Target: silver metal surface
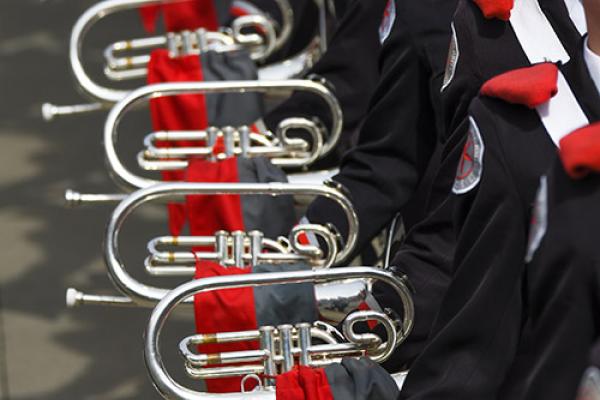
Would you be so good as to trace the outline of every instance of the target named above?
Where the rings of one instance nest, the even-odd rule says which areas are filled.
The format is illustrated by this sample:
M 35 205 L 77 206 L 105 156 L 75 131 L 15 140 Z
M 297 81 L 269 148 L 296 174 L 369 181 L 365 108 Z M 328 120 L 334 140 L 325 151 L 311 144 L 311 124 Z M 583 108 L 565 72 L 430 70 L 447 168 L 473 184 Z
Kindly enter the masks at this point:
M 142 283 L 132 277 L 127 271 L 120 256 L 119 245 L 119 234 L 126 219 L 139 207 L 148 201 L 177 199 L 187 195 L 200 194 L 234 194 L 301 195 L 322 196 L 334 201 L 340 205 L 346 216 L 349 229 L 348 239 L 337 255 L 335 262 L 341 265 L 348 258 L 356 243 L 358 232 L 358 218 L 349 200 L 337 189 L 323 185 L 296 185 L 281 183 L 252 184 L 184 183 L 164 183 L 136 191 L 122 201 L 111 214 L 106 230 L 104 244 L 104 256 L 109 276 L 118 290 L 138 305 L 150 306 L 159 301 L 168 293 L 167 289 L 150 286 Z M 298 236 L 302 228 L 297 226 L 290 234 L 290 244 L 300 255 L 304 251 L 314 251 L 313 247 L 306 247 L 298 243 Z
M 377 268 L 361 267 L 350 267 L 328 270 L 242 275 L 223 277 L 208 278 L 190 282 L 182 285 L 170 292 L 158 303 L 151 315 L 145 334 L 144 356 L 147 368 L 155 386 L 164 398 L 171 399 L 240 399 L 245 398 L 268 399 L 275 399 L 272 389 L 264 390 L 248 393 L 236 393 L 220 395 L 207 394 L 195 391 L 185 387 L 174 381 L 164 367 L 159 345 L 161 331 L 170 314 L 177 305 L 194 295 L 201 292 L 230 288 L 251 287 L 287 283 L 302 283 L 307 282 L 320 283 L 350 279 L 367 279 L 380 280 L 390 285 L 402 300 L 404 311 L 404 319 L 401 324 L 401 330 L 395 338 L 395 346 L 399 345 L 407 336 L 412 329 L 414 314 L 414 308 L 409 291 L 405 284 L 404 279 Z M 368 314 L 362 311 L 357 317 L 350 320 L 347 324 L 347 329 L 351 329 L 352 324 Z M 362 341 L 372 341 L 372 338 L 362 337 Z M 352 350 L 352 345 L 348 345 L 348 351 Z M 330 345 L 332 349 L 337 345 Z
M 69 59 L 75 80 L 84 94 L 95 102 L 91 104 L 60 106 L 47 103 L 43 106 L 42 113 L 45 120 L 51 120 L 57 116 L 93 112 L 115 103 L 124 97 L 128 91 L 104 86 L 92 80 L 83 66 L 81 51 L 86 34 L 95 23 L 108 15 L 124 10 L 136 9 L 145 6 L 171 2 L 177 0 L 107 0 L 98 3 L 86 10 L 74 24 L 69 41 Z M 284 23 L 276 37 L 273 26 L 274 22 L 261 15 L 251 15 L 239 17 L 235 20 L 231 29 L 233 44 L 223 44 L 229 41 L 221 37 L 219 40 L 216 35 L 225 35 L 219 32 L 206 33 L 212 36 L 206 40 L 214 39 L 213 43 L 221 42 L 221 47 L 228 47 L 233 50 L 238 45 L 248 44 L 252 45 L 256 44 L 257 38 L 262 39 L 258 34 L 242 34 L 244 27 L 260 24 L 267 35 L 267 45 L 253 57 L 257 59 L 266 59 L 272 52 L 277 50 L 289 39 L 293 24 L 293 12 L 288 0 L 273 0 L 279 6 Z M 157 45 L 164 44 L 175 54 L 184 43 L 184 32 L 179 37 L 169 41 L 174 36 L 168 34 L 161 38 L 145 38 L 115 43 L 105 51 L 108 61 L 105 71 L 108 77 L 118 81 L 127 79 L 142 78 L 146 73 L 145 66 L 150 58 L 146 54 L 120 59 L 115 56 L 115 52 L 140 48 L 151 48 Z M 287 79 L 299 75 L 310 67 L 317 56 L 316 47 L 312 43 L 305 51 L 289 59 L 274 64 L 259 72 L 259 79 Z
M 105 154 L 109 170 L 118 183 L 129 189 L 142 188 L 158 183 L 158 181 L 138 176 L 127 169 L 118 156 L 116 149 L 116 145 L 118 138 L 118 127 L 126 112 L 144 101 L 154 98 L 184 94 L 217 93 L 224 93 L 228 92 L 243 93 L 251 92 L 262 93 L 299 90 L 314 94 L 324 100 L 332 114 L 332 128 L 324 144 L 320 157 L 324 156 L 330 152 L 338 142 L 341 134 L 343 117 L 341 108 L 335 96 L 322 84 L 307 80 L 290 80 L 288 81 L 242 81 L 169 83 L 150 85 L 134 90 L 114 106 L 108 116 L 104 128 L 104 140 Z M 295 119 L 291 122 L 282 121 L 282 129 L 286 129 L 286 124 L 290 124 L 294 127 L 302 125 L 300 119 Z M 285 131 L 279 135 L 285 136 Z
M 162 170 L 182 170 L 188 167 L 190 158 L 221 159 L 233 156 L 254 157 L 262 157 L 269 158 L 272 164 L 282 167 L 307 167 L 319 159 L 323 151 L 324 140 L 321 131 L 314 122 L 304 118 L 287 118 L 280 123 L 274 136 L 270 131 L 258 133 L 251 132 L 249 126 L 219 128 L 213 127 L 197 131 L 162 131 L 154 132 L 146 136 L 144 140 L 145 149 L 138 154 L 138 164 L 142 169 L 151 171 Z M 288 132 L 292 129 L 302 129 L 308 133 L 311 138 L 310 143 L 303 139 L 288 137 Z M 182 141 L 180 140 L 199 141 L 206 143 L 179 147 L 169 146 L 170 142 Z M 217 138 L 223 138 L 224 149 L 220 153 L 216 153 Z
M 335 237 L 335 233 L 320 225 L 310 224 L 302 224 L 294 227 L 290 234 L 291 242 L 282 243 L 282 237 L 277 240 L 265 239 L 261 231 L 241 232 L 228 233 L 220 230 L 213 236 L 162 236 L 149 241 L 147 247 L 150 254 L 146 259 L 144 263 L 146 270 L 150 275 L 159 276 L 194 276 L 197 260 L 213 261 L 224 267 L 256 266 L 262 264 L 305 264 L 317 268 L 328 268 L 333 264 L 338 253 L 338 247 Z M 311 245 L 300 245 L 299 232 L 315 235 L 323 240 L 325 244 L 324 249 Z M 213 248 L 213 250 L 196 251 L 192 249 L 199 246 Z

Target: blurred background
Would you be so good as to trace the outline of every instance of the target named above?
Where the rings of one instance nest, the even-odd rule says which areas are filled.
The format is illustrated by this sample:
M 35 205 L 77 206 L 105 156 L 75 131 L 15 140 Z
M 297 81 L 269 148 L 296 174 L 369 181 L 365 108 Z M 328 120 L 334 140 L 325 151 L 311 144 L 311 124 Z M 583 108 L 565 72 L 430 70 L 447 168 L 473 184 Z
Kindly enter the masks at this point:
M 142 352 L 142 336 L 150 310 L 94 308 L 66 309 L 65 290 L 72 286 L 89 292 L 114 294 L 101 258 L 101 244 L 105 224 L 112 209 L 110 205 L 67 209 L 63 202 L 65 188 L 73 188 L 85 192 L 115 192 L 116 188 L 109 178 L 104 167 L 101 135 L 106 112 L 59 118 L 49 124 L 41 119 L 41 103 L 74 104 L 85 102 L 75 89 L 68 64 L 68 39 L 72 26 L 81 13 L 95 1 L 87 0 L 0 0 L 0 249 L 3 255 L 0 270 L 0 399 L 152 399 L 159 398 L 146 375 Z M 146 240 L 165 230 L 165 211 L 150 209 L 129 224 L 124 235 L 124 257 L 141 270 Z M 141 24 L 131 25 L 140 19 L 132 14 L 120 13 L 98 24 L 89 35 L 89 48 L 97 51 L 86 59 L 95 65 L 93 57 L 101 57 L 101 50 L 109 41 L 143 36 Z M 150 128 L 148 112 L 143 111 L 125 119 L 121 144 L 132 154 Z M 175 346 L 182 333 L 193 333 L 192 318 L 186 313 L 170 326 L 179 335 L 166 334 L 166 346 L 174 374 L 179 375 L 184 366 L 176 357 Z

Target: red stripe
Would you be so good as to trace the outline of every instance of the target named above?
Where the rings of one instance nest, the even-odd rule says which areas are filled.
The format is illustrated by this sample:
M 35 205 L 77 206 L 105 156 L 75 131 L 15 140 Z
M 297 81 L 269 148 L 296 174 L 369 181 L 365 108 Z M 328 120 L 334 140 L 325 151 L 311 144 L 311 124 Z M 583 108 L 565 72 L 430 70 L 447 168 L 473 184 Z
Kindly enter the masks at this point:
M 194 30 L 200 28 L 215 31 L 219 28 L 219 24 L 217 12 L 213 0 L 187 0 L 168 4 L 140 7 L 140 14 L 144 28 L 149 33 L 155 32 L 158 18 L 162 12 L 165 23 L 165 27 L 168 32 L 175 32 L 185 30 Z
M 182 95 L 157 98 L 150 101 L 150 106 L 153 130 L 198 130 L 207 128 L 206 96 L 201 95 Z M 169 57 L 167 50 L 159 49 L 152 52 L 148 69 L 147 84 L 170 82 L 191 81 L 202 81 L 203 77 L 199 56 L 188 56 L 176 58 Z M 185 222 L 185 207 L 180 204 L 168 204 L 170 234 L 179 236 Z M 162 171 L 164 181 L 183 181 L 185 176 L 184 171 Z M 182 146 L 198 144 L 198 142 L 180 141 L 169 145 Z
M 190 233 L 195 236 L 212 235 L 219 230 L 233 231 L 238 230 L 244 230 L 244 226 L 241 199 L 240 195 L 194 195 L 186 197 L 186 208 L 190 226 Z M 186 182 L 239 182 L 237 163 L 237 158 L 229 158 L 221 161 L 215 162 L 199 159 L 190 160 L 186 175 Z
M 211 333 L 240 331 L 257 329 L 257 324 L 254 303 L 253 288 L 241 288 L 207 292 L 196 295 L 194 301 L 196 327 L 197 333 Z M 242 274 L 247 274 L 252 271 L 248 268 L 243 269 L 235 268 L 224 268 L 211 262 L 201 261 L 197 263 L 196 278 Z M 229 351 L 258 350 L 258 341 L 223 344 L 210 344 L 198 346 L 201 353 L 211 353 Z M 207 380 L 206 383 L 208 392 L 215 393 L 240 392 L 241 377 L 213 380 Z
M 277 376 L 276 383 L 276 400 L 334 400 L 332 392 L 324 370 L 321 368 L 316 369 L 299 366 L 294 370 L 284 374 Z

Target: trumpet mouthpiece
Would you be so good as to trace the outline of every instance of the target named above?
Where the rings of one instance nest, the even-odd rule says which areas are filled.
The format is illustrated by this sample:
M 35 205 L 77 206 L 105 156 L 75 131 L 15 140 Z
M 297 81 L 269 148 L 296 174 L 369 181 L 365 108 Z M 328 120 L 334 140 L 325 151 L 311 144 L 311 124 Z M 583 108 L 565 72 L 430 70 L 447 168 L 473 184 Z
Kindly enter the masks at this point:
M 81 194 L 78 192 L 74 191 L 68 188 L 65 192 L 65 200 L 67 207 L 75 207 L 81 204 Z
M 68 288 L 66 292 L 66 304 L 68 308 L 72 308 L 76 307 L 80 305 L 82 300 L 82 293 L 77 290 L 74 288 Z
M 48 103 L 44 103 L 41 108 L 42 118 L 43 116 L 44 121 L 49 122 L 53 120 L 56 114 L 56 108 L 57 107 L 52 104 Z

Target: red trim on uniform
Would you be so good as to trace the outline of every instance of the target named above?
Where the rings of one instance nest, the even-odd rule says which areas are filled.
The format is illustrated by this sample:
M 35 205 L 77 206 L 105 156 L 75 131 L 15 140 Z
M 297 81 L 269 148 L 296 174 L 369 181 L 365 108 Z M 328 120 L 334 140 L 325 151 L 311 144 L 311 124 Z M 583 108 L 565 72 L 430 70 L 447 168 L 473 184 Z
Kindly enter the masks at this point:
M 192 195 L 187 197 L 185 202 L 191 235 L 196 236 L 212 235 L 219 230 L 233 231 L 244 230 L 243 214 L 240 195 Z M 194 159 L 189 162 L 186 175 L 186 182 L 209 182 L 214 183 L 239 182 L 237 158 L 229 158 L 224 160 L 215 162 L 202 159 Z
M 205 96 L 201 95 L 181 95 L 150 99 L 150 107 L 153 131 L 165 130 L 200 130 L 206 128 L 208 121 Z M 201 64 L 199 56 L 187 56 L 175 58 L 170 58 L 166 49 L 158 49 L 152 51 L 148 69 L 147 84 L 170 82 L 193 81 L 203 81 Z M 186 219 L 184 205 L 172 203 L 168 205 L 170 230 L 172 235 L 179 236 Z M 163 171 L 162 176 L 164 181 L 183 181 L 185 177 L 185 171 Z M 169 146 L 189 146 L 198 144 L 198 142 L 190 141 L 169 142 Z
M 560 139 L 560 147 L 559 154 L 564 167 L 568 175 L 575 179 L 580 179 L 593 172 L 600 173 L 600 123 L 595 123 L 579 129 Z
M 514 0 L 473 0 L 482 12 L 485 18 L 490 19 L 497 18 L 506 21 L 510 19 L 512 9 L 514 5 Z
M 185 30 L 194 30 L 199 28 L 203 28 L 214 31 L 219 28 L 218 15 L 213 0 L 188 0 L 186 1 L 180 1 L 167 4 L 147 6 L 140 8 L 140 14 L 144 28 L 149 33 L 155 32 L 158 18 L 162 12 L 165 23 L 165 27 L 168 32 L 175 32 Z
M 257 322 L 254 303 L 254 293 L 252 287 L 204 292 L 196 295 L 194 299 L 194 309 L 197 333 L 210 333 L 244 331 L 257 329 Z M 246 274 L 252 273 L 249 268 L 224 268 L 214 263 L 200 260 L 197 264 L 196 277 L 198 279 L 210 277 Z M 209 344 L 197 346 L 201 353 L 214 353 L 234 351 L 256 350 L 260 347 L 258 341 L 246 341 L 223 344 Z M 213 379 L 206 380 L 207 391 L 213 393 L 239 392 L 242 377 L 231 377 L 233 378 Z M 254 388 L 246 387 L 247 391 Z
M 542 63 L 527 67 L 513 70 L 499 75 L 487 81 L 481 88 L 481 94 L 490 97 L 498 98 L 510 103 L 524 105 L 530 108 L 534 108 L 549 101 L 558 91 L 557 80 L 558 82 L 558 67 L 552 63 Z
M 276 400 L 334 400 L 330 386 L 323 368 L 312 368 L 300 366 L 291 371 L 277 376 L 276 381 Z

